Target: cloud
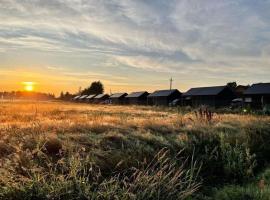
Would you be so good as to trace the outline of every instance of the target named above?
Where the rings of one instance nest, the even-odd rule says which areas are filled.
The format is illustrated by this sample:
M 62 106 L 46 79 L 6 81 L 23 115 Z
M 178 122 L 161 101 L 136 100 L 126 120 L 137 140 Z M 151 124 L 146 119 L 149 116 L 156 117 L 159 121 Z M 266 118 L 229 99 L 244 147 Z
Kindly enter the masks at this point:
M 268 80 L 270 75 L 269 65 L 270 21 L 270 0 L 259 1 L 247 0 L 222 0 L 218 1 L 210 0 L 201 1 L 197 0 L 168 1 L 164 0 L 149 1 L 139 0 L 135 1 L 131 0 L 87 0 L 3 0 L 0 5 L 0 58 L 9 57 L 17 52 L 40 52 L 44 55 L 42 61 L 49 71 L 63 71 L 67 69 L 73 69 L 62 76 L 82 77 L 86 79 L 91 78 L 96 75 L 101 78 L 113 82 L 118 81 L 123 84 L 129 81 L 122 78 L 129 74 L 135 74 L 139 71 L 151 76 L 150 72 L 156 73 L 157 79 L 171 74 L 184 77 L 188 80 L 197 80 L 200 76 L 204 78 L 204 83 L 207 84 L 207 79 L 215 79 L 216 83 L 234 78 L 246 82 L 257 80 Z M 73 60 L 76 65 L 72 66 L 67 61 Z M 52 66 L 62 66 L 58 68 Z

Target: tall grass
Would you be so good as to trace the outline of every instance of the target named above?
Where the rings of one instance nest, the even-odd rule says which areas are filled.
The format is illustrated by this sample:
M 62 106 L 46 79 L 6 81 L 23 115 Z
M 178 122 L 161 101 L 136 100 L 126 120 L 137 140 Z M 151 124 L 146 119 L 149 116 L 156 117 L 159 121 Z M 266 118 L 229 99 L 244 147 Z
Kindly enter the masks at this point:
M 270 117 L 265 116 L 206 113 L 194 113 L 192 109 L 182 110 L 171 108 L 155 108 L 140 106 L 130 106 L 82 105 L 69 103 L 55 102 L 32 103 L 28 102 L 1 102 L 0 110 L 0 199 L 187 199 L 193 199 L 202 195 L 222 195 L 211 191 L 216 187 L 221 188 L 225 185 L 236 184 L 240 187 L 250 181 L 267 166 L 269 161 L 270 123 Z
M 103 177 L 101 172 L 98 167 L 93 165 L 88 159 L 81 160 L 77 157 L 72 156 L 64 163 L 58 162 L 52 165 L 45 171 L 32 169 L 28 171 L 29 180 L 16 185 L 6 185 L 0 188 L 0 195 L 1 199 L 127 199 L 162 199 L 185 199 L 193 194 L 200 188 L 200 183 L 198 180 L 199 166 L 196 161 L 189 163 L 184 162 L 178 158 L 174 160 L 170 159 L 168 150 L 164 150 L 159 151 L 150 163 L 140 163 L 140 168 L 130 168 L 121 173 L 118 173 L 110 177 Z M 176 160 L 183 162 L 179 166 Z M 63 163 L 67 170 L 62 170 Z

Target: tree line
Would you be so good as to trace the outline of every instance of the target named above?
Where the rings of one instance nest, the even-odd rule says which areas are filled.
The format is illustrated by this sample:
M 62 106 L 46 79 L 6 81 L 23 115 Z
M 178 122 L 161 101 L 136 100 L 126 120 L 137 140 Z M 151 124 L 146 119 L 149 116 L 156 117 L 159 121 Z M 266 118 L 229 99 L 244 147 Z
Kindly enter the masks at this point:
M 7 100 L 14 99 L 19 99 L 42 100 L 50 100 L 55 99 L 55 95 L 50 93 L 33 92 L 21 91 L 13 91 L 9 92 L 5 91 L 4 92 L 0 92 L 0 99 L 9 99 Z

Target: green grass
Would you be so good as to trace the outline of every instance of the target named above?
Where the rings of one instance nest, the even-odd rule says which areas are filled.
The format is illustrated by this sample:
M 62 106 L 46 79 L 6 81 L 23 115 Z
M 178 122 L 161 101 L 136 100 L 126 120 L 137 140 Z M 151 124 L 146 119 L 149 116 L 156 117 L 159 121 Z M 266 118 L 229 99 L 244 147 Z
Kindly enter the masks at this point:
M 234 199 L 235 200 L 269 200 L 270 198 L 270 168 L 267 168 L 263 173 L 258 175 L 254 180 L 247 184 L 239 185 L 232 185 L 226 186 L 218 190 L 216 189 L 213 195 L 213 199 L 228 200 Z

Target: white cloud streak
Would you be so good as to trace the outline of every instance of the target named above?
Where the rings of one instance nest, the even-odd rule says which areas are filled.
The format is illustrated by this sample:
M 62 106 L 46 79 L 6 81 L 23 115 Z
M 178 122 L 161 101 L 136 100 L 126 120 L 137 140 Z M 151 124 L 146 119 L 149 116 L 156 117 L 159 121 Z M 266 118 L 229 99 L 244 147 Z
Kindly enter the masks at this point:
M 1 0 L 0 8 L 0 56 L 14 51 L 28 49 L 62 55 L 69 57 L 81 55 L 96 57 L 91 64 L 95 66 L 101 65 L 113 68 L 120 73 L 123 66 L 132 74 L 134 69 L 151 72 L 182 75 L 191 80 L 198 72 L 206 77 L 216 77 L 218 84 L 218 79 L 230 80 L 234 77 L 244 82 L 262 80 L 267 81 L 267 77 L 270 77 L 269 63 L 270 49 L 270 0 L 259 1 L 247 0 L 183 0 L 179 1 L 175 0 L 169 1 L 165 0 L 147 1 L 140 0 L 136 1 L 130 0 L 47 0 Z M 107 79 L 113 79 L 109 74 L 101 77 Z M 83 74 L 88 71 L 85 66 Z M 95 73 L 102 73 L 95 69 Z

